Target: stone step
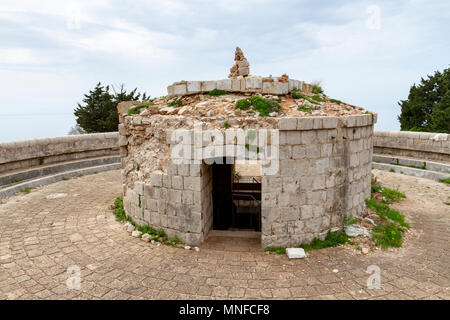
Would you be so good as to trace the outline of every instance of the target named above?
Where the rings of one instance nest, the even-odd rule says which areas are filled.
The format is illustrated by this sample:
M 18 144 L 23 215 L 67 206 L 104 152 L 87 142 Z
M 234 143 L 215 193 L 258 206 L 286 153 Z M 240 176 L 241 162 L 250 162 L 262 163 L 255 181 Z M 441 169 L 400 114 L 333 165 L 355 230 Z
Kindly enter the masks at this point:
M 383 163 L 372 162 L 372 168 L 383 170 L 394 170 L 395 172 L 420 177 L 427 179 L 438 181 L 444 179 L 450 178 L 450 174 L 446 174 L 446 173 L 429 170 L 420 169 L 403 166 L 391 164 Z
M 421 167 L 425 166 L 426 170 L 445 173 L 450 174 L 450 163 L 438 162 L 431 161 L 425 160 L 420 160 L 411 158 L 401 157 L 397 157 L 389 155 L 373 154 L 373 162 L 389 164 L 400 166 L 410 166 Z
M 120 163 L 120 156 L 108 156 L 106 157 L 101 157 L 56 163 L 27 169 L 10 171 L 6 173 L 2 173 L 0 176 L 0 188 L 5 188 L 32 180 L 41 177 L 52 175 L 63 172 L 109 164 Z
M 110 164 L 106 164 L 85 168 L 76 169 L 76 170 L 67 171 L 30 180 L 10 186 L 4 188 L 0 188 L 0 199 L 4 199 L 22 191 L 26 188 L 35 188 L 41 186 L 46 185 L 60 181 L 64 179 L 75 177 L 81 175 L 87 175 L 107 171 L 121 169 L 121 163 L 112 163 Z

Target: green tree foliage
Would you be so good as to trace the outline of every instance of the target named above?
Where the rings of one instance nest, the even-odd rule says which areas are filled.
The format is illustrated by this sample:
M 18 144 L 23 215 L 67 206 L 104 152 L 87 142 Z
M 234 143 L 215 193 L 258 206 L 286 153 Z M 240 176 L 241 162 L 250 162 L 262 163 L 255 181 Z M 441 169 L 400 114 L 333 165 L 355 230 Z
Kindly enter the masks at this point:
M 146 100 L 150 97 L 145 94 L 138 93 L 136 88 L 128 93 L 121 84 L 119 92 L 112 87 L 112 94 L 110 91 L 110 86 L 103 87 L 100 82 L 99 82 L 94 89 L 85 94 L 82 106 L 79 102 L 74 112 L 77 124 L 87 133 L 118 131 L 118 122 L 117 103 L 124 101 L 129 101 Z
M 403 100 L 399 102 L 401 109 L 401 113 L 398 118 L 401 125 L 401 130 L 408 131 L 418 131 L 433 132 L 450 133 L 450 67 L 442 72 L 436 71 L 434 75 L 428 77 L 428 79 L 422 79 L 419 85 L 414 84 L 411 88 L 409 93 L 408 100 Z

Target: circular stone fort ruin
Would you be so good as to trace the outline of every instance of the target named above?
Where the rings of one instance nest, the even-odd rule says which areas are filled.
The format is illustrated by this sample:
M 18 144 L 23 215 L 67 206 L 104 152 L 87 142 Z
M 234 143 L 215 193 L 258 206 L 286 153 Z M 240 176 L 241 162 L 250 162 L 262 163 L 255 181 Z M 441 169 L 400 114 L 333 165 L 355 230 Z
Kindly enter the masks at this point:
M 149 225 L 156 229 L 164 229 L 169 237 L 176 236 L 186 244 L 197 245 L 203 242 L 213 230 L 251 230 L 260 237 L 262 246 L 293 246 L 309 242 L 316 237 L 324 237 L 329 230 L 342 230 L 345 216 L 359 216 L 365 211 L 365 201 L 370 195 L 373 126 L 377 118 L 376 114 L 328 97 L 318 88 L 299 80 L 290 79 L 287 75 L 263 77 L 250 75 L 249 64 L 241 50 L 237 47 L 234 64 L 227 79 L 212 81 L 178 81 L 168 87 L 168 95 L 145 102 L 123 102 L 118 105 L 123 190 L 125 211 L 138 225 Z

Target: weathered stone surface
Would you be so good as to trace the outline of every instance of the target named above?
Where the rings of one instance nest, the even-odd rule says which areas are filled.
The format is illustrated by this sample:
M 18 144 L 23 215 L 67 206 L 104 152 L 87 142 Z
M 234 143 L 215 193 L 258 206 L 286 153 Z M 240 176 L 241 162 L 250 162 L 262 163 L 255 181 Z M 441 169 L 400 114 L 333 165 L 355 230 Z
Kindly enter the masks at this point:
M 291 259 L 295 259 L 306 258 L 306 254 L 304 250 L 305 249 L 299 248 L 286 248 L 286 253 L 290 260 Z

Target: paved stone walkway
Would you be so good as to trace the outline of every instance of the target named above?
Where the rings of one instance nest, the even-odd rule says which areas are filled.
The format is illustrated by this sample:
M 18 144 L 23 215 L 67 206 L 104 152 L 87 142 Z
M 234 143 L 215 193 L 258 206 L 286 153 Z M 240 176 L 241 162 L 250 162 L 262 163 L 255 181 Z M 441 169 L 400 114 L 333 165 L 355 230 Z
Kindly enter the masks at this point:
M 410 212 L 405 212 L 415 231 L 402 250 L 378 251 L 364 256 L 349 248 L 333 248 L 310 252 L 305 260 L 288 260 L 286 256 L 265 254 L 254 239 L 211 238 L 198 252 L 163 246 L 158 247 L 129 236 L 106 209 L 121 192 L 120 175 L 117 170 L 60 182 L 33 190 L 30 194 L 17 196 L 0 205 L 0 299 L 199 299 L 223 298 L 364 299 L 428 299 L 450 299 L 449 246 L 449 207 L 444 205 L 436 212 L 414 209 L 416 199 L 407 198 Z M 369 290 L 365 284 L 369 275 L 364 271 L 372 264 L 381 268 L 381 290 Z M 66 283 L 68 277 L 67 268 L 74 265 L 81 269 L 81 290 L 68 290 Z M 421 182 L 430 185 L 430 193 L 439 186 L 436 182 Z

